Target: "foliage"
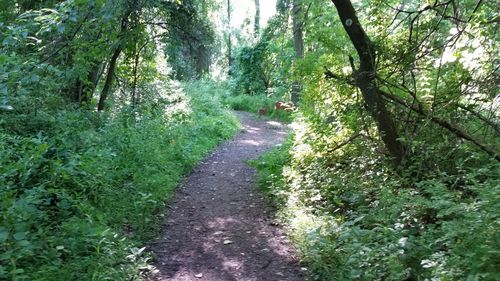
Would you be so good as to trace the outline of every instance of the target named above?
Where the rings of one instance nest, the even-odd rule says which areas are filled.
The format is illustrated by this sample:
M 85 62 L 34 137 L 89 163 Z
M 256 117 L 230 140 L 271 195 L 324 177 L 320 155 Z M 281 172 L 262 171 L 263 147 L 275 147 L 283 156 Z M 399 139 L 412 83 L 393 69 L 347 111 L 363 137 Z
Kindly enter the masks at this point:
M 288 21 L 288 13 L 285 11 L 278 14 L 270 20 L 256 43 L 240 47 L 235 57 L 235 63 L 233 66 L 232 77 L 235 85 L 234 92 L 240 94 L 254 95 L 264 93 L 275 95 L 280 99 L 288 100 L 291 86 L 290 77 L 290 71 L 292 71 L 292 62 L 295 55 L 292 42 L 290 41 L 291 35 L 291 29 L 282 23 Z
M 212 97 L 213 99 L 222 104 L 227 108 L 238 111 L 245 111 L 257 114 L 259 110 L 264 108 L 267 109 L 264 115 L 276 119 L 287 122 L 291 121 L 293 117 L 293 113 L 275 109 L 275 103 L 280 99 L 272 95 L 269 96 L 261 94 L 255 95 L 247 95 L 243 94 L 235 95 L 233 91 L 234 87 L 232 84 L 235 81 L 202 80 L 192 81 L 186 84 L 187 90 L 191 89 L 203 92 Z
M 497 280 L 500 274 L 495 266 L 499 258 L 498 215 L 500 189 L 499 164 L 489 161 L 482 163 L 480 170 L 470 164 L 478 160 L 477 155 L 458 160 L 454 167 L 456 175 L 439 169 L 427 171 L 417 180 L 414 172 L 399 176 L 390 171 L 381 159 L 361 141 L 332 155 L 318 151 L 318 145 L 310 140 L 316 131 L 308 130 L 295 135 L 293 143 L 254 162 L 260 173 L 260 184 L 281 209 L 281 216 L 291 227 L 292 235 L 305 261 L 318 280 L 425 280 Z
M 268 82 L 264 72 L 262 64 L 264 52 L 266 47 L 262 42 L 253 47 L 244 47 L 240 49 L 238 55 L 236 56 L 234 68 L 237 68 L 235 80 L 236 92 L 248 95 L 254 95 L 265 92 L 268 87 Z
M 355 83 L 358 68 L 352 44 L 338 18 L 334 5 L 312 0 L 305 25 L 305 58 L 293 65 L 287 78 L 289 84 L 299 77 L 303 87 L 299 111 L 293 125 L 293 140 L 286 146 L 265 156 L 254 163 L 259 170 L 261 187 L 278 203 L 282 219 L 290 226 L 294 240 L 317 280 L 497 280 L 500 275 L 496 265 L 500 259 L 499 248 L 498 199 L 500 192 L 498 155 L 491 151 L 498 151 L 498 93 L 495 87 L 499 71 L 493 67 L 498 51 L 495 33 L 497 27 L 496 12 L 492 5 L 478 1 L 438 1 L 434 2 L 382 1 L 353 1 L 361 21 L 377 50 L 376 84 L 384 94 L 383 99 L 392 115 L 405 148 L 405 162 L 397 168 L 392 164 L 382 143 L 375 122 L 367 112 L 363 99 Z M 268 49 L 270 57 L 283 57 L 284 52 Z
M 207 73 L 218 43 L 210 16 L 218 1 L 98 0 L 6 0 L 0 2 L 0 248 L 0 279 L 23 280 L 132 280 L 140 278 L 139 269 L 146 267 L 147 257 L 140 246 L 155 233 L 154 217 L 182 174 L 186 173 L 213 145 L 234 133 L 237 125 L 220 104 L 233 109 L 253 111 L 266 108 L 272 117 L 295 118 L 292 137 L 285 146 L 254 163 L 261 172 L 259 183 L 279 205 L 306 262 L 319 280 L 499 280 L 499 190 L 498 37 L 498 13 L 495 1 L 412 1 L 400 0 L 352 1 L 358 18 L 376 52 L 372 53 L 373 71 L 359 72 L 362 63 L 346 30 L 352 23 L 339 21 L 335 5 L 351 1 L 310 1 L 303 6 L 305 58 L 296 60 L 290 23 L 291 1 L 278 0 L 278 12 L 256 40 L 240 40 L 229 82 L 194 81 L 186 84 L 187 95 L 167 77 L 182 79 L 197 78 Z M 396 131 L 404 151 L 401 164 L 395 167 L 383 142 L 379 121 L 367 112 L 367 95 L 360 86 L 367 81 Z M 297 113 L 274 112 L 274 101 L 289 100 L 293 84 L 303 87 Z
M 210 21 L 209 14 L 213 8 L 213 1 L 200 1 L 188 0 L 182 2 L 182 6 L 178 6 L 175 2 L 165 4 L 173 7 L 167 10 L 165 20 L 165 24 L 170 32 L 168 38 L 165 38 L 165 52 L 167 55 L 169 64 L 173 70 L 173 76 L 177 79 L 185 80 L 195 78 L 200 78 L 205 74 L 209 74 L 212 58 L 212 53 L 214 52 L 215 38 L 213 22 Z
M 211 149 L 220 141 L 231 136 L 237 128 L 235 119 L 222 109 L 219 103 L 203 92 L 191 90 L 188 96 L 181 89 L 164 84 L 164 88 L 170 89 L 168 98 L 171 102 L 158 106 L 157 110 L 143 115 L 138 122 L 129 112 L 124 111 L 114 116 L 102 116 L 78 110 L 61 111 L 52 121 L 51 129 L 42 131 L 34 136 L 19 136 L 2 129 L 0 135 L 1 150 L 0 180 L 1 209 L 0 245 L 0 275 L 2 279 L 21 280 L 137 280 L 141 269 L 145 268 L 148 257 L 140 247 L 155 234 L 161 220 L 155 218 L 181 177 L 186 173 Z
M 202 157 L 219 142 L 235 133 L 237 126 L 235 119 L 226 112 L 216 99 L 191 87 L 188 95 L 167 77 L 168 69 L 163 52 L 168 49 L 162 42 L 167 34 L 178 34 L 173 31 L 190 26 L 191 33 L 201 31 L 195 24 L 201 23 L 205 29 L 199 36 L 210 36 L 211 26 L 198 15 L 206 10 L 197 7 L 212 3 L 208 1 L 151 1 L 137 0 L 117 1 L 73 0 L 61 1 L 43 0 L 39 1 L 9 0 L 0 3 L 0 147 L 0 280 L 138 280 L 148 258 L 141 246 L 156 233 L 158 227 L 155 218 L 181 177 Z M 196 21 L 174 22 L 178 10 L 186 11 Z M 94 109 L 99 102 L 105 104 L 98 114 Z

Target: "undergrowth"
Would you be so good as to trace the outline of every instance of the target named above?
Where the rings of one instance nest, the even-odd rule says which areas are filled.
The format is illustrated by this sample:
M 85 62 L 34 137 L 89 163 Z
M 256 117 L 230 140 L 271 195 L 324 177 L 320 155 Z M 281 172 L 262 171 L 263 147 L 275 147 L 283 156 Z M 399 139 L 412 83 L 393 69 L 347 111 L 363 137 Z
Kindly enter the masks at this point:
M 0 164 L 0 280 L 139 280 L 148 258 L 141 247 L 157 233 L 164 205 L 182 176 L 188 172 L 201 158 L 222 140 L 231 137 L 238 129 L 237 121 L 232 115 L 222 108 L 219 102 L 203 91 L 188 86 L 187 96 L 181 89 L 172 88 L 169 98 L 161 102 L 151 105 L 153 109 L 139 116 L 126 109 L 108 115 L 75 110 L 59 110 L 54 116 L 40 115 L 38 130 L 31 128 L 24 133 L 12 120 L 20 120 L 15 116 L 2 118 L 2 128 L 0 132 Z
M 259 172 L 258 184 L 272 198 L 278 207 L 280 217 L 291 228 L 291 235 L 305 262 L 316 280 L 479 280 L 499 280 L 500 244 L 499 220 L 500 200 L 500 164 L 464 146 L 456 149 L 454 155 L 447 159 L 413 159 L 414 163 L 401 173 L 396 173 L 367 140 L 356 140 L 344 147 L 337 148 L 335 142 L 324 144 L 320 132 L 303 118 L 295 123 L 294 136 L 284 146 L 263 156 L 254 163 Z M 443 153 L 446 144 L 434 144 L 435 153 Z M 330 140 L 339 136 L 327 131 L 323 140 Z
M 264 116 L 286 122 L 290 122 L 293 118 L 293 113 L 287 112 L 283 110 L 275 110 L 275 103 L 283 99 L 276 95 L 269 95 L 262 93 L 253 95 L 243 94 L 234 90 L 229 81 L 211 81 L 209 82 L 202 80 L 190 82 L 189 87 L 202 91 L 210 95 L 215 99 L 219 100 L 225 107 L 237 111 L 243 111 L 258 114 L 259 109 L 266 109 Z

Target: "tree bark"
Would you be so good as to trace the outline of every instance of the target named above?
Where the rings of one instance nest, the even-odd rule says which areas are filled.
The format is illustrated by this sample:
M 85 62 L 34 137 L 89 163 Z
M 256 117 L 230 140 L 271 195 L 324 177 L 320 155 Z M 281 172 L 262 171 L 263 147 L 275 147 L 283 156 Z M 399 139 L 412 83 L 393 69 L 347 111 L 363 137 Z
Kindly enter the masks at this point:
M 400 164 L 404 156 L 404 147 L 398 139 L 399 138 L 395 123 L 390 113 L 387 109 L 384 101 L 381 96 L 380 90 L 375 81 L 376 73 L 375 63 L 376 59 L 376 53 L 374 47 L 359 21 L 351 1 L 343 0 L 332 0 L 337 10 L 343 26 L 356 50 L 360 61 L 359 70 L 355 71 L 354 76 L 357 87 L 361 90 L 364 100 L 370 113 L 376 121 L 378 129 L 385 146 L 393 158 L 396 165 Z
M 138 72 L 140 56 L 141 49 L 137 48 L 135 53 L 134 56 L 133 75 L 132 92 L 132 108 L 135 109 L 138 107 L 138 102 L 139 102 L 137 90 L 138 78 Z
M 302 0 L 293 0 L 292 16 L 293 26 L 294 50 L 295 48 L 296 59 L 302 59 L 304 56 L 304 51 L 303 28 L 303 19 L 302 4 Z M 301 86 L 300 82 L 294 80 L 292 87 L 291 100 L 293 104 L 298 104 L 300 98 Z

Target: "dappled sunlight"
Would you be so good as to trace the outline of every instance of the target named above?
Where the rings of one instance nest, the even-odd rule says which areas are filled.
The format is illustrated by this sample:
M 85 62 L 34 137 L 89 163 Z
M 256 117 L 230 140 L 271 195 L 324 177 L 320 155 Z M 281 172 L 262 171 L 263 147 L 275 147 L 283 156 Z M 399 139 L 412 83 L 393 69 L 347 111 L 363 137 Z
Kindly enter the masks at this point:
M 174 201 L 174 205 L 171 209 L 165 232 L 152 249 L 158 256 L 155 280 L 206 280 L 210 281 L 231 280 L 277 280 L 298 281 L 305 280 L 294 250 L 290 242 L 271 217 L 263 196 L 255 190 L 255 175 L 253 169 L 246 164 L 247 160 L 254 159 L 264 151 L 277 145 L 284 139 L 279 130 L 271 128 L 267 122 L 257 120 L 247 113 L 237 113 L 245 125 L 240 135 L 220 148 L 205 161 L 186 179 Z
M 254 127 L 250 126 L 245 126 L 245 130 L 250 133 L 257 133 L 261 131 L 261 129 L 259 128 Z
M 203 280 L 219 281 L 220 275 L 211 274 L 216 271 L 224 271 L 225 280 L 260 280 L 255 278 L 255 273 L 251 269 L 251 264 L 262 263 L 262 268 L 270 266 L 273 261 L 283 260 L 293 263 L 294 259 L 290 256 L 290 247 L 284 246 L 288 241 L 285 236 L 279 234 L 269 221 L 261 220 L 255 221 L 254 217 L 249 217 L 244 211 L 234 215 L 222 216 L 209 219 L 195 230 L 186 232 L 182 242 L 183 246 L 175 252 L 169 253 L 168 259 L 164 259 L 163 265 L 170 265 L 178 267 L 177 273 L 168 276 L 168 280 L 189 280 L 187 276 L 193 277 L 203 275 Z M 217 260 L 217 266 L 213 268 L 201 266 L 203 259 Z M 254 256 L 262 256 L 264 260 L 258 261 L 254 260 Z M 204 233 L 200 242 L 199 229 Z M 241 237 L 240 232 L 245 232 L 248 237 Z M 156 269 L 161 276 L 161 269 Z M 191 247 L 197 244 L 202 247 Z M 251 251 L 247 250 L 250 244 Z M 186 257 L 189 262 L 186 264 Z
M 229 224 L 234 223 L 237 221 L 233 218 L 231 217 L 227 217 L 225 218 L 216 218 L 212 220 L 207 223 L 208 228 L 212 229 L 216 228 L 218 229 L 222 228 L 226 228 Z M 217 232 L 214 234 L 218 234 Z
M 264 144 L 264 141 L 260 140 L 256 140 L 254 136 L 252 135 L 261 134 L 262 130 L 259 128 L 247 125 L 245 126 L 244 127 L 244 131 L 249 134 L 249 138 L 245 138 L 237 141 L 239 142 L 237 143 L 244 145 L 256 146 L 260 146 Z
M 0 0 L 0 227 L 0 280 L 12 280 L 283 281 L 326 280 L 497 280 L 500 243 L 498 238 L 500 149 L 500 125 L 498 0 L 386 1 L 338 0 L 327 1 L 233 0 L 94 1 Z M 311 273 L 305 274 L 301 264 L 307 264 Z
M 244 128 L 244 132 L 248 133 L 248 138 L 241 138 L 238 142 L 239 144 L 244 145 L 257 146 L 261 146 L 269 144 L 269 140 L 265 138 L 257 138 L 254 136 L 260 136 L 265 133 L 262 129 L 253 126 L 247 125 Z M 266 129 L 276 130 L 273 133 L 282 137 L 288 135 L 288 131 L 282 129 L 287 126 L 277 121 L 270 121 L 265 121 Z
M 255 250 L 260 251 L 270 251 L 284 258 L 289 258 L 289 253 L 282 246 L 284 236 L 279 236 L 277 237 L 269 234 L 276 232 L 269 222 L 265 221 L 260 221 L 256 223 L 248 224 L 253 220 L 242 213 L 238 215 L 222 217 L 218 217 L 210 220 L 205 224 L 206 228 L 211 229 L 216 231 L 207 234 L 203 245 L 206 250 L 215 250 L 216 252 L 221 243 L 230 247 L 239 248 L 238 241 L 239 237 L 232 234 L 242 229 L 254 238 L 250 241 L 242 241 L 246 243 L 251 242 L 255 243 L 264 239 L 267 243 L 267 247 Z M 236 251 L 238 255 L 244 256 L 246 254 L 240 252 Z
M 184 90 L 179 82 L 172 81 L 168 85 L 164 85 L 163 89 L 159 92 L 161 98 L 167 101 L 167 103 L 164 108 L 164 115 L 166 120 L 170 120 L 177 116 L 187 116 L 192 113 L 192 109 L 191 102 L 189 97 Z
M 283 127 L 283 124 L 279 122 L 275 121 L 267 121 L 266 123 L 272 126 L 280 128 Z
M 245 140 L 241 140 L 238 142 L 245 145 L 260 146 L 264 143 L 262 142 L 256 141 L 254 140 L 249 139 Z
M 243 265 L 243 262 L 235 260 L 236 259 L 225 259 L 227 260 L 223 260 L 222 264 L 222 268 L 227 271 L 236 270 L 240 269 Z

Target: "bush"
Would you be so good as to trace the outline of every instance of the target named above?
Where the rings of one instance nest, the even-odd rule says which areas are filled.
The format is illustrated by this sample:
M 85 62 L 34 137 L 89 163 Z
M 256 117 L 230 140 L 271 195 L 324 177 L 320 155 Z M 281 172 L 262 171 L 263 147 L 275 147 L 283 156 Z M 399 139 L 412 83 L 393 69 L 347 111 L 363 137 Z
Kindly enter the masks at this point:
M 279 206 L 280 216 L 290 227 L 292 237 L 301 253 L 302 257 L 317 280 L 499 280 L 500 274 L 496 266 L 500 260 L 500 241 L 498 220 L 500 207 L 500 165 L 495 161 L 463 149 L 452 162 L 443 160 L 435 161 L 435 169 L 422 170 L 422 159 L 413 159 L 418 165 L 409 167 L 405 173 L 396 173 L 370 142 L 362 138 L 355 140 L 349 145 L 339 148 L 332 138 L 339 137 L 339 132 L 321 131 L 308 120 L 301 118 L 294 127 L 294 139 L 284 147 L 271 152 L 254 162 L 259 171 L 259 183 Z
M 109 116 L 75 110 L 71 111 L 59 111 L 45 131 L 40 131 L 35 135 L 17 135 L 4 129 L 0 133 L 0 176 L 0 279 L 23 280 L 137 280 L 140 276 L 140 269 L 146 266 L 147 256 L 140 247 L 156 234 L 161 220 L 158 215 L 180 179 L 207 153 L 222 140 L 230 137 L 239 129 L 236 119 L 223 109 L 218 101 L 205 93 L 191 89 L 188 96 L 178 88 L 176 102 L 169 103 L 155 112 L 143 114 L 140 119 L 126 110 Z

